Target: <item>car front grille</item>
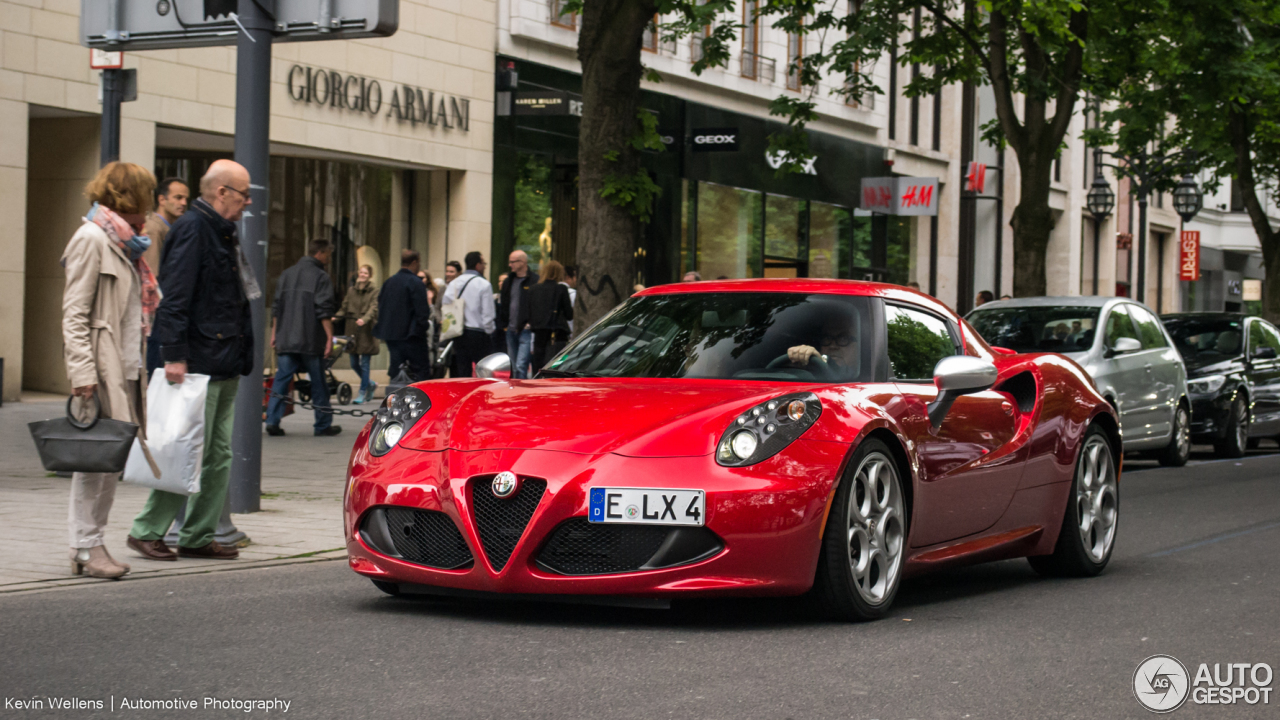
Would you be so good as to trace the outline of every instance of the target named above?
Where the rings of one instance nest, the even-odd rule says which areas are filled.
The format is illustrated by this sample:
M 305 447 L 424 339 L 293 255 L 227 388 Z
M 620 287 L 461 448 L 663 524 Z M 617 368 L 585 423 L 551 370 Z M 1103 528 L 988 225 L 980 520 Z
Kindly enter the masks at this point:
M 474 519 L 484 551 L 494 569 L 499 572 L 504 568 L 523 534 L 545 492 L 546 482 L 540 479 L 521 478 L 519 490 L 511 497 L 504 499 L 496 498 L 490 490 L 491 476 L 483 476 L 471 480 L 471 501 Z
M 538 564 L 542 569 L 562 575 L 598 575 L 660 569 L 686 564 L 710 557 L 723 549 L 723 542 L 707 528 L 591 523 L 585 517 L 570 518 L 558 526 L 538 556 Z
M 367 543 L 380 552 L 417 564 L 440 569 L 458 569 L 472 564 L 473 557 L 462 535 L 453 520 L 446 513 L 403 507 L 385 507 L 372 510 L 362 524 L 362 532 Z M 392 547 L 385 547 L 389 542 Z

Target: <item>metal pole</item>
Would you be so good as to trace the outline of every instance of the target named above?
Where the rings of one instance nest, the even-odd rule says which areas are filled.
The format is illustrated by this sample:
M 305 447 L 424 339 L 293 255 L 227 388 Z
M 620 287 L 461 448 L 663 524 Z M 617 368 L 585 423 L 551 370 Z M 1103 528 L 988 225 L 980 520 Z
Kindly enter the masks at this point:
M 1145 303 L 1145 282 L 1147 226 L 1147 212 L 1148 204 L 1147 191 L 1145 183 L 1139 187 L 1138 201 L 1139 211 L 1137 274 L 1137 285 L 1135 297 L 1139 302 Z
M 265 296 L 269 193 L 269 131 L 272 31 L 274 22 L 254 0 L 238 0 L 239 19 L 244 29 L 238 37 L 237 51 L 235 160 L 246 168 L 250 174 L 252 205 L 245 211 L 240 228 L 240 242 Z M 265 345 L 265 297 L 250 301 L 254 335 L 253 367 L 249 375 L 241 378 L 238 389 L 232 442 L 233 458 L 228 503 L 231 512 L 243 513 L 260 511 L 263 386 L 262 379 Z
M 123 69 L 107 69 L 102 71 L 102 90 L 103 102 L 101 122 L 100 161 L 101 167 L 116 161 L 120 158 L 121 111 L 124 87 Z
M 1096 216 L 1094 218 L 1094 229 L 1093 258 L 1092 262 L 1093 268 L 1092 295 L 1097 296 L 1099 293 L 1099 264 L 1100 242 L 1101 229 L 1102 219 Z

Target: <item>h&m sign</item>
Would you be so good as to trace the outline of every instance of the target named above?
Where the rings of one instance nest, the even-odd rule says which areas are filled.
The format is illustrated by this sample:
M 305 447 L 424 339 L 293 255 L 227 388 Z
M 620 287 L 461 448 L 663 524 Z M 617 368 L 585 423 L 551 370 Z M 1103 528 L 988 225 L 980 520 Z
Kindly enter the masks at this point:
M 385 92 L 380 81 L 356 75 L 343 75 L 338 72 L 294 64 L 289 71 L 287 81 L 289 95 L 294 101 L 350 110 L 376 116 L 385 109 L 387 117 L 416 125 L 420 123 L 433 126 L 469 131 L 469 100 L 408 85 L 389 84 L 390 90 Z
M 881 178 L 863 178 L 861 188 L 862 192 L 860 209 L 883 214 L 903 216 L 937 216 L 939 198 L 937 190 L 939 180 L 934 177 L 879 177 Z

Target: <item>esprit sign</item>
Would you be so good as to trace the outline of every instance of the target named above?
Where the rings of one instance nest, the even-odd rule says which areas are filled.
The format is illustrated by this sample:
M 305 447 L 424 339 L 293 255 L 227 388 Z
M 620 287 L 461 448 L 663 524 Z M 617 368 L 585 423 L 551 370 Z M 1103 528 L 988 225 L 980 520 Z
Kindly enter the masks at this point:
M 389 84 L 386 91 L 378 80 L 356 75 L 343 75 L 338 72 L 293 64 L 289 71 L 287 81 L 289 95 L 294 101 L 363 113 L 375 116 L 385 111 L 385 116 L 414 125 L 420 124 L 469 131 L 469 100 L 408 85 Z
M 1183 281 L 1195 281 L 1200 279 L 1200 231 L 1183 231 L 1181 234 L 1179 268 L 1179 278 Z
M 692 130 L 692 148 L 694 152 L 722 152 L 737 151 L 739 147 L 738 136 L 739 132 L 737 128 L 704 128 Z
M 863 178 L 861 188 L 862 192 L 860 209 L 883 214 L 905 216 L 930 216 L 937 215 L 938 206 L 937 177 L 882 177 L 880 178 Z

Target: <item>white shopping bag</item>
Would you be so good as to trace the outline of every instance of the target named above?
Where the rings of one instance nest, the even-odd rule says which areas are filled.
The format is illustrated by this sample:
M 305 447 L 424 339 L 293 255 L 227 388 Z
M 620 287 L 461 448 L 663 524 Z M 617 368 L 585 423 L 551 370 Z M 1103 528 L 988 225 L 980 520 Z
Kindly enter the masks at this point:
M 122 477 L 125 482 L 183 495 L 199 493 L 204 444 L 205 412 L 209 376 L 188 373 L 182 384 L 171 384 L 166 380 L 163 368 L 156 368 L 148 387 L 146 439 L 150 452 L 161 472 L 160 478 L 155 477 L 137 441 L 133 445 Z

